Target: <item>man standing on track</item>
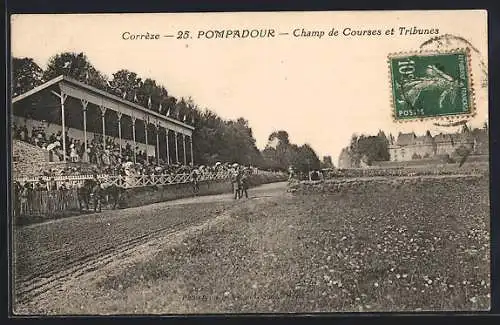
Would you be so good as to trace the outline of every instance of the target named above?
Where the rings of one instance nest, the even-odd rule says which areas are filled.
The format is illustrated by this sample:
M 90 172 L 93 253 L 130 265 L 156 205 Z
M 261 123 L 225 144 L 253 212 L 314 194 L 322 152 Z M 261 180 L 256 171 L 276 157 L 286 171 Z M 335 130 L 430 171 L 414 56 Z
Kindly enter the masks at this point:
M 234 199 L 238 199 L 240 196 L 240 188 L 239 184 L 240 180 L 240 174 L 238 168 L 239 166 L 236 164 L 233 165 L 234 170 L 232 171 L 231 180 L 233 188 Z
M 289 174 L 288 181 L 289 182 L 295 177 L 295 173 L 293 168 L 291 165 L 288 170 Z
M 248 191 L 247 193 L 248 185 L 248 171 L 245 169 L 243 169 L 241 173 L 240 183 L 241 185 L 241 189 L 240 198 L 243 197 L 243 193 L 247 199 L 248 197 Z
M 191 174 L 191 179 L 193 187 L 194 194 L 196 197 L 199 191 L 199 189 L 198 176 L 199 176 L 198 171 L 199 173 L 198 169 L 193 169 L 193 170 Z

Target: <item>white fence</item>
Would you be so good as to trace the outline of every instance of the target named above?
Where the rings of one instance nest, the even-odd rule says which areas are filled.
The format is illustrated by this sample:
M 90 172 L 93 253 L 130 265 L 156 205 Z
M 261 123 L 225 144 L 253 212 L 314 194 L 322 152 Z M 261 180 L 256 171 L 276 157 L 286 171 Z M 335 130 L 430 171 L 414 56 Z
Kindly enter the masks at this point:
M 147 186 L 171 185 L 187 183 L 191 182 L 191 174 L 183 173 L 178 174 L 146 175 L 134 175 L 126 176 L 101 174 L 96 177 L 102 182 L 115 185 L 126 188 L 142 187 Z M 73 176 L 66 176 L 42 177 L 43 180 L 47 182 L 52 178 L 56 182 L 58 187 L 64 182 L 68 183 L 72 186 L 82 184 L 84 180 L 93 178 L 93 175 L 75 175 Z M 215 172 L 202 172 L 198 177 L 198 182 L 228 180 L 231 178 L 231 171 L 227 170 Z M 15 180 L 18 181 L 22 184 L 27 183 L 37 183 L 40 178 L 19 178 Z M 264 171 L 255 169 L 251 172 L 254 174 L 271 175 L 277 175 L 283 173 L 276 172 Z

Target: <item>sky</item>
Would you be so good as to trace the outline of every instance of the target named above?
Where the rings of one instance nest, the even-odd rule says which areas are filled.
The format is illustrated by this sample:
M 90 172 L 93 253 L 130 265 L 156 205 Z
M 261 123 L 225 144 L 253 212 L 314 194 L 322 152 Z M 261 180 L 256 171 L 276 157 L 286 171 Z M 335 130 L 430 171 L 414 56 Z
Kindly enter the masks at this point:
M 276 130 L 286 130 L 295 144 L 310 144 L 319 156 L 331 155 L 336 164 L 340 150 L 348 144 L 352 134 L 376 134 L 380 128 L 386 133 L 411 132 L 422 134 L 428 129 L 433 133 L 456 131 L 455 129 L 434 126 L 432 122 L 394 122 L 391 115 L 391 85 L 387 58 L 390 53 L 418 50 L 421 44 L 432 37 L 448 34 L 465 38 L 479 51 L 472 51 L 471 62 L 477 115 L 470 121 L 473 126 L 481 126 L 488 117 L 487 89 L 479 83 L 485 76 L 480 67 L 481 61 L 487 68 L 487 11 L 473 11 L 293 12 L 253 13 L 98 14 L 12 15 L 11 36 L 12 57 L 30 57 L 44 69 L 51 56 L 63 52 L 84 52 L 95 67 L 109 77 L 119 69 L 127 69 L 135 72 L 144 79 L 149 77 L 164 85 L 173 97 L 190 97 L 202 108 L 209 108 L 224 118 L 234 119 L 242 116 L 248 120 L 260 150 L 265 147 L 269 135 Z M 236 38 L 218 39 L 198 38 L 199 31 L 226 30 L 252 29 L 275 30 L 275 34 L 288 33 L 271 38 Z M 427 29 L 438 29 L 438 35 L 399 35 L 399 27 Z M 339 31 L 339 36 L 295 37 L 293 31 L 307 31 Z M 342 33 L 346 27 L 352 30 L 382 30 L 382 36 L 346 36 Z M 159 34 L 159 40 L 125 40 L 122 35 L 127 32 L 133 34 Z M 192 38 L 177 39 L 178 31 L 189 31 Z M 395 35 L 384 36 L 384 31 L 395 27 Z M 465 46 L 452 40 L 446 48 Z

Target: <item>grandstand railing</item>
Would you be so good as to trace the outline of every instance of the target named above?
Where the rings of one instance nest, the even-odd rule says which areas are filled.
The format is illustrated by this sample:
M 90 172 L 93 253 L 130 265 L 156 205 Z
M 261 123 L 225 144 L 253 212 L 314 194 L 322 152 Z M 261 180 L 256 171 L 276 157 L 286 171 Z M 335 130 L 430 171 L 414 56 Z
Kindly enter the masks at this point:
M 130 175 L 126 176 L 116 175 L 111 175 L 101 174 L 96 176 L 101 182 L 115 185 L 126 188 L 142 187 L 147 186 L 158 186 L 182 184 L 189 183 L 192 181 L 191 174 L 187 173 L 177 173 L 179 174 L 141 175 Z M 73 186 L 81 184 L 86 180 L 95 177 L 92 175 L 70 175 L 66 176 L 48 176 L 40 177 L 47 182 L 52 179 L 52 177 L 59 187 L 63 182 L 66 182 Z M 198 177 L 198 182 L 230 180 L 232 171 L 228 170 L 222 170 L 224 171 L 212 172 L 202 172 Z M 16 180 L 23 184 L 28 183 L 34 184 L 38 182 L 40 178 L 17 178 Z M 266 171 L 260 170 L 253 170 L 253 174 L 266 175 L 280 175 L 283 173 L 277 172 Z

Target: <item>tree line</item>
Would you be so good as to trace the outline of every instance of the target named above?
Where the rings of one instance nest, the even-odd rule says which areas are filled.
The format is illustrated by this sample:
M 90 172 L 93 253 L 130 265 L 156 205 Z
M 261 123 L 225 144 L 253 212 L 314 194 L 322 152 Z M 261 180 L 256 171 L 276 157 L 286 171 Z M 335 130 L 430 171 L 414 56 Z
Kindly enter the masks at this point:
M 362 159 L 367 165 L 371 165 L 375 161 L 387 161 L 390 157 L 388 148 L 389 144 L 389 140 L 388 139 L 383 131 L 380 131 L 376 136 L 370 135 L 359 135 L 353 134 L 348 149 L 348 154 L 353 166 L 360 166 Z
M 136 73 L 126 69 L 122 69 L 114 73 L 109 78 L 94 67 L 84 53 L 65 52 L 53 56 L 49 59 L 45 71 L 36 64 L 32 58 L 13 58 L 13 67 L 12 93 L 14 97 L 24 93 L 35 87 L 60 75 L 65 75 L 87 84 L 135 103 L 163 115 L 182 121 L 195 127 L 193 135 L 193 152 L 195 160 L 198 164 L 213 164 L 218 161 L 225 162 L 236 162 L 241 164 L 250 165 L 265 169 L 286 170 L 291 166 L 300 171 L 306 171 L 314 169 L 333 167 L 331 157 L 327 156 L 321 161 L 310 145 L 306 144 L 301 146 L 291 143 L 287 132 L 282 130 L 273 132 L 269 137 L 267 147 L 261 151 L 257 148 L 254 136 L 247 120 L 241 117 L 235 120 L 224 119 L 212 110 L 200 108 L 191 98 L 177 98 L 171 95 L 165 86 L 150 78 L 143 79 Z

